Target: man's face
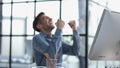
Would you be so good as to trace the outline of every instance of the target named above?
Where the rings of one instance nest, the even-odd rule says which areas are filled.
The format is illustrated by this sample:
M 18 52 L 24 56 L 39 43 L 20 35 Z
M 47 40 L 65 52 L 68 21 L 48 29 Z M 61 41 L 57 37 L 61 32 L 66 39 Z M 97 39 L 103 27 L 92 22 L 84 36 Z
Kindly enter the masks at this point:
M 49 17 L 45 15 L 43 15 L 39 17 L 40 21 L 40 25 L 41 25 L 43 29 L 48 30 L 52 30 L 54 27 L 53 23 L 52 18 Z

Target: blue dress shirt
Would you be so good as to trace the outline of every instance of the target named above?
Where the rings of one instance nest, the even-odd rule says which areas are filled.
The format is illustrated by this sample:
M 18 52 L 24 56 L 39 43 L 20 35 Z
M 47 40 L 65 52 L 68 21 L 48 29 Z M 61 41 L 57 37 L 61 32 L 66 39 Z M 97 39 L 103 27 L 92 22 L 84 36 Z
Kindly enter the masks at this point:
M 63 41 L 62 40 L 62 30 L 60 29 L 56 29 L 56 32 L 55 33 L 52 37 L 52 38 L 46 33 L 40 32 L 40 34 L 35 35 L 33 38 L 32 42 L 33 48 L 33 52 L 35 60 L 37 66 L 46 66 L 46 59 L 44 55 L 46 53 L 48 53 L 51 59 L 54 59 L 55 54 L 58 54 L 58 59 L 57 63 L 61 63 L 62 61 L 62 56 L 63 54 L 76 55 L 77 57 L 80 45 L 80 40 L 79 35 L 77 31 L 73 31 L 73 45 L 71 45 Z

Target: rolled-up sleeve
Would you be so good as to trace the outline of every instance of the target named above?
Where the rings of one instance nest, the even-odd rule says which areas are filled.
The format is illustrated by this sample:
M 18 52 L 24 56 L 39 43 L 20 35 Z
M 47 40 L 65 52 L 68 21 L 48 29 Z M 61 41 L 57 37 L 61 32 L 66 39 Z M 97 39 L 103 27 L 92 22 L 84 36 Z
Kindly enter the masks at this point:
M 80 45 L 80 39 L 79 35 L 77 31 L 73 31 L 73 37 L 72 35 L 73 39 L 73 44 L 71 45 L 63 41 L 62 44 L 63 50 L 63 54 L 76 55 L 80 54 L 79 53 Z
M 80 50 L 80 37 L 77 31 L 73 31 L 73 49 L 76 55 L 78 55 Z
M 54 38 L 54 41 L 56 49 L 56 53 L 58 53 L 62 45 L 62 30 L 60 29 L 56 29 L 56 30 L 53 40 Z

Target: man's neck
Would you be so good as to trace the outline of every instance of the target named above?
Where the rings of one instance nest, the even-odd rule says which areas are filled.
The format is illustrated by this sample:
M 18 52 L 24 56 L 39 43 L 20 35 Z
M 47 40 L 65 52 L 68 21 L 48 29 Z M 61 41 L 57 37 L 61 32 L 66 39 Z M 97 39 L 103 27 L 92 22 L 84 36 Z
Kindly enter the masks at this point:
M 45 33 L 47 33 L 52 39 L 52 31 L 41 31 Z
M 49 35 L 52 39 L 52 32 L 48 32 Z

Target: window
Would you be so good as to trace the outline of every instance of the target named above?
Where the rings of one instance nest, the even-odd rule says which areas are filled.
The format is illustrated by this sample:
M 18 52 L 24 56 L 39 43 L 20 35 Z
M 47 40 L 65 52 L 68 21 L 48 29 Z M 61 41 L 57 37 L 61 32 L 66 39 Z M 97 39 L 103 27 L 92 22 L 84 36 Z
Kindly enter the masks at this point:
M 56 22 L 58 18 L 59 20 L 60 14 L 60 1 L 58 0 L 53 0 L 49 1 L 45 0 L 2 0 L 2 5 L 0 2 L 0 4 L 2 7 L 2 15 L 1 34 L 0 38 L 1 42 L 1 52 L 0 56 L 2 56 L 2 63 L 3 62 L 9 62 L 9 58 L 10 54 L 9 52 L 10 48 L 11 45 L 12 51 L 11 49 L 12 59 L 11 57 L 13 64 L 14 62 L 17 63 L 32 63 L 32 57 L 33 59 L 32 52 L 32 37 L 36 34 L 38 34 L 38 32 L 34 31 L 32 27 L 33 20 L 35 16 L 37 16 L 38 13 L 43 11 L 47 15 L 53 18 L 53 21 Z M 77 24 L 77 27 L 81 37 L 81 48 L 83 48 L 79 50 L 81 50 L 80 53 L 81 56 L 85 57 L 85 24 L 85 9 L 82 8 L 85 8 L 85 4 L 84 0 L 63 0 L 62 3 L 61 8 L 62 6 L 61 13 L 61 17 L 65 22 L 65 27 L 63 30 L 64 39 L 65 38 L 71 42 L 71 38 L 72 32 L 71 28 L 68 26 L 68 22 L 71 20 L 75 20 Z M 3 59 L 3 58 L 4 56 L 8 57 Z M 53 31 L 54 34 L 56 28 Z M 81 3 L 82 5 L 84 7 L 81 7 Z M 1 61 L 1 57 L 0 59 Z

